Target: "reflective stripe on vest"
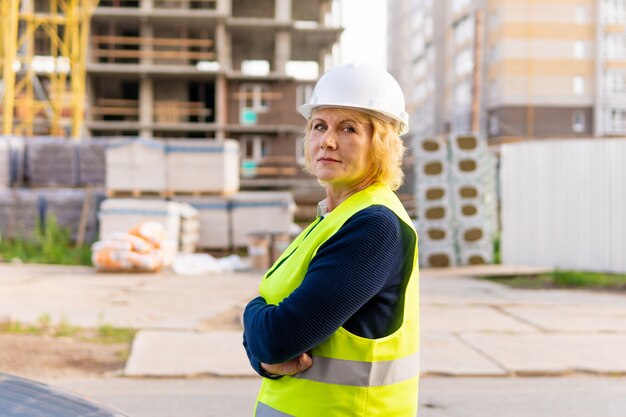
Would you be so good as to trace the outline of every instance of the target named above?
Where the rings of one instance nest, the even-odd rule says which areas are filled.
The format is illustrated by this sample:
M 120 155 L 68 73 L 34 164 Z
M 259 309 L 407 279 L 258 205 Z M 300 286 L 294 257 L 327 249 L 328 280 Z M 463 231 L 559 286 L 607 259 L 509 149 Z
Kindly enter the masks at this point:
M 292 376 L 292 377 L 326 383 L 350 386 L 366 387 L 390 385 L 417 377 L 420 371 L 419 352 L 402 358 L 393 360 L 373 362 L 366 362 L 319 357 L 313 357 L 313 366 L 306 371 Z
M 284 413 L 261 402 L 258 402 L 256 408 L 256 412 L 255 416 L 258 417 L 295 417 L 291 415 Z

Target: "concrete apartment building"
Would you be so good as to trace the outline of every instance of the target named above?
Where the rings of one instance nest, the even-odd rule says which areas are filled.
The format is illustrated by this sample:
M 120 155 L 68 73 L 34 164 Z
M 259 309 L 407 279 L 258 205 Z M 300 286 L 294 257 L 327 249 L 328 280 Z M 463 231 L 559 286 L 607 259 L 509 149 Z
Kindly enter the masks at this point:
M 461 134 L 475 132 L 489 138 L 491 144 L 534 138 L 610 137 L 626 135 L 626 0 L 389 0 L 390 47 L 388 60 L 391 72 L 398 76 L 407 93 L 415 137 L 421 138 L 444 133 Z
M 302 176 L 299 164 L 303 155 L 300 142 L 305 121 L 297 112 L 298 106 L 307 100 L 317 77 L 334 64 L 335 48 L 342 30 L 338 25 L 338 0 L 101 0 L 93 16 L 87 65 L 87 92 L 88 100 L 86 124 L 88 135 L 95 137 L 202 138 L 234 138 L 240 142 L 243 162 L 255 167 L 244 180 L 244 185 L 293 186 Z

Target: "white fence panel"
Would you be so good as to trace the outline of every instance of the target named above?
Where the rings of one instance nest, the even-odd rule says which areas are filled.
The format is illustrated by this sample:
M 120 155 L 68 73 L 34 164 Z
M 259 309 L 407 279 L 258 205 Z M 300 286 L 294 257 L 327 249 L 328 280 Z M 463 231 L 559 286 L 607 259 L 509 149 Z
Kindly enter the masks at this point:
M 501 249 L 502 261 L 507 264 L 520 264 L 546 266 L 563 269 L 574 269 L 626 273 L 626 139 L 607 140 L 570 140 L 535 142 L 504 145 L 501 152 L 501 192 L 502 228 Z

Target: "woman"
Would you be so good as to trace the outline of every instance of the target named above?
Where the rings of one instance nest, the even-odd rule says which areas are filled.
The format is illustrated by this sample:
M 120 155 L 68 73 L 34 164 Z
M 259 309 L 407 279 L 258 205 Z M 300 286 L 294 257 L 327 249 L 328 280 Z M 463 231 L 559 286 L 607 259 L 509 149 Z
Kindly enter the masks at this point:
M 255 416 L 416 416 L 419 367 L 419 334 L 417 236 L 407 213 L 393 191 L 402 183 L 401 161 L 405 149 L 399 136 L 408 131 L 408 118 L 401 89 L 395 79 L 383 69 L 367 64 L 351 64 L 333 68 L 321 77 L 314 89 L 310 103 L 303 106 L 300 111 L 308 121 L 305 139 L 306 167 L 326 190 L 326 198 L 319 206 L 319 217 L 297 237 L 266 274 L 260 286 L 260 296 L 249 302 L 244 313 L 244 345 L 252 366 L 264 379 L 256 407 Z

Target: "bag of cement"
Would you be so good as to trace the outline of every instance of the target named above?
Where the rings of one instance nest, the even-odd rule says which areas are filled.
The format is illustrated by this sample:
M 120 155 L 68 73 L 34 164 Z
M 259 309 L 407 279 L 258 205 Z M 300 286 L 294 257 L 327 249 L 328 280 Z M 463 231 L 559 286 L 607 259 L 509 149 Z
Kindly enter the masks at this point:
M 162 246 L 166 236 L 166 232 L 163 224 L 156 222 L 146 222 L 138 225 L 132 229 L 129 233 L 142 239 L 154 245 L 154 247 L 159 248 Z
M 104 247 L 92 253 L 92 263 L 98 270 L 103 271 L 118 272 L 127 271 L 156 272 L 160 270 L 163 265 L 163 258 L 161 254 L 157 252 L 147 253 L 139 253 L 131 251 L 117 249 L 110 247 Z

